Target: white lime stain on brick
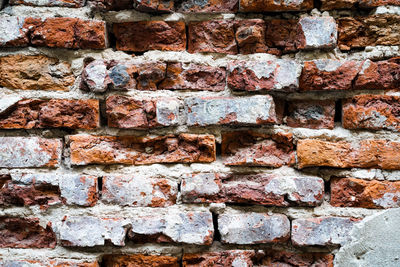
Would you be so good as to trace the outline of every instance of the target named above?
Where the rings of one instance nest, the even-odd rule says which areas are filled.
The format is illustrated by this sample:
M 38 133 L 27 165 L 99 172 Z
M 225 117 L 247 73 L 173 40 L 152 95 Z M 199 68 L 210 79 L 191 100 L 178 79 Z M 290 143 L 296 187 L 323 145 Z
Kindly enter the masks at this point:
M 141 206 L 145 207 L 147 206 L 151 206 L 155 197 L 169 202 L 169 197 L 177 195 L 178 187 L 177 183 L 166 179 L 159 178 L 153 178 L 139 175 L 129 176 L 117 175 L 119 176 L 109 176 L 103 177 L 103 182 L 102 201 L 106 203 L 118 204 L 118 205 Z M 166 194 L 159 188 L 158 183 L 163 183 L 170 186 L 168 193 Z
M 227 98 L 218 97 L 212 98 L 213 97 L 205 98 L 185 98 L 185 110 L 187 114 L 187 125 L 197 125 L 202 126 L 206 125 L 227 124 L 257 124 L 267 120 L 271 123 L 276 122 L 275 106 L 272 97 L 268 95 L 263 96 L 259 95 L 258 96 Z
M 383 208 L 398 208 L 400 205 L 400 193 L 385 193 L 381 198 L 373 200 L 374 204 Z
M 302 68 L 301 65 L 292 60 L 282 59 L 278 60 L 277 61 L 277 67 L 275 81 L 276 82 L 274 86 L 276 90 L 282 90 L 287 88 L 292 90 L 298 88 L 299 84 L 299 79 L 301 72 Z
M 108 73 L 106 65 L 104 61 L 102 60 L 96 60 L 87 65 L 83 71 L 86 76 L 85 83 L 90 91 L 97 93 L 105 92 L 107 90 L 108 84 Z
M 216 178 L 214 173 L 201 173 L 197 174 L 187 174 L 183 175 L 183 180 L 181 188 L 182 199 L 188 198 L 189 200 L 188 194 L 194 191 L 195 192 L 202 195 L 217 195 L 220 191 L 220 186 L 216 183 L 215 178 Z
M 350 240 L 349 234 L 353 227 L 355 223 L 351 218 L 332 217 L 321 217 L 319 218 L 301 219 L 297 219 L 292 221 L 292 243 L 297 246 L 318 246 L 339 245 L 343 245 Z
M 169 99 L 160 99 L 156 100 L 156 113 L 157 123 L 162 126 L 173 126 L 178 124 L 180 120 L 179 113 L 180 108 L 182 107 L 182 102 L 177 99 L 167 98 Z
M 22 28 L 24 23 L 24 19 L 19 17 L 3 15 L 0 15 L 0 47 L 5 46 L 8 42 L 15 41 L 17 40 L 25 37 L 25 35 Z
M 0 167 L 10 168 L 25 167 L 40 167 L 47 166 L 53 158 L 53 152 L 56 156 L 57 166 L 61 160 L 61 155 L 62 145 L 61 140 L 55 139 L 46 139 L 35 137 L 0 137 Z M 48 142 L 52 144 L 56 147 L 55 151 L 50 151 L 46 151 L 42 144 L 44 141 L 44 143 Z
M 14 106 L 18 101 L 22 100 L 22 97 L 18 96 L 2 96 L 0 99 L 0 114 L 4 113 L 6 111 L 10 108 Z
M 300 23 L 305 39 L 305 49 L 331 48 L 336 47 L 337 39 L 337 26 L 334 18 L 330 17 L 304 17 L 299 20 L 299 25 Z
M 317 68 L 322 71 L 332 72 L 337 70 L 344 62 L 343 61 L 327 59 L 318 59 L 320 60 L 315 60 L 314 62 Z
M 221 235 L 221 240 L 223 243 L 234 244 L 255 244 L 276 242 L 280 240 L 285 240 L 290 234 L 290 223 L 287 217 L 281 214 L 274 214 L 270 215 L 263 213 L 248 212 L 236 213 L 225 212 L 218 216 L 218 228 Z

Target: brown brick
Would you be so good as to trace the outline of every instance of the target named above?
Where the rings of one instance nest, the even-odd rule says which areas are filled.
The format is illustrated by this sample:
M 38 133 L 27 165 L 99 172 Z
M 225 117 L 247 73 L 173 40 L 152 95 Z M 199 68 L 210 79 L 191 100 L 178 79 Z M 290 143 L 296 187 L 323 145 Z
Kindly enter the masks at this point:
M 83 0 L 47 0 L 43 1 L 39 0 L 10 0 L 9 3 L 11 5 L 19 5 L 40 6 L 50 6 L 67 7 L 74 8 L 83 7 L 85 1 Z
M 0 137 L 0 167 L 8 168 L 31 167 L 55 167 L 59 166 L 61 160 L 62 144 L 61 140 L 57 139 L 48 139 L 36 137 Z
M 181 163 L 210 162 L 214 161 L 216 156 L 214 136 L 210 135 L 181 134 L 179 135 L 171 135 L 152 138 L 148 137 L 122 136 L 118 137 L 112 136 L 90 136 L 82 135 L 70 136 L 71 163 L 75 165 L 100 164 L 132 164 L 137 165 L 157 163 Z
M 203 65 L 195 64 L 192 63 L 184 67 L 182 63 L 175 63 L 169 62 L 167 66 L 167 71 L 166 78 L 158 85 L 158 89 L 165 90 L 197 90 L 218 91 L 222 91 L 225 89 L 226 73 L 226 69 L 222 67 L 215 67 Z
M 387 95 L 360 95 L 344 101 L 343 106 L 342 117 L 343 127 L 350 129 L 365 129 L 378 130 L 383 129 L 396 131 L 400 131 L 400 97 Z
M 69 18 L 61 17 L 59 18 L 48 18 L 43 20 L 39 18 L 27 18 L 25 21 L 24 27 L 30 31 L 30 36 L 31 44 L 35 46 L 54 47 L 58 48 L 91 49 L 102 49 L 107 47 L 106 27 L 105 22 L 93 20 L 84 20 L 76 18 Z
M 108 255 L 104 255 L 102 259 L 102 263 L 106 266 L 123 267 L 121 266 L 132 267 L 146 266 L 159 267 L 179 267 L 178 258 L 170 256 L 146 255 L 140 254 L 123 255 L 119 255 L 112 254 Z
M 243 54 L 262 53 L 267 52 L 268 48 L 266 45 L 266 39 L 265 34 L 266 28 L 265 21 L 261 19 L 253 19 L 249 20 L 241 20 L 235 21 L 234 27 L 235 29 L 235 36 L 239 49 L 239 53 Z
M 371 181 L 361 179 L 349 178 L 335 178 L 331 180 L 331 200 L 330 202 L 332 206 L 341 207 L 350 207 L 373 208 L 373 209 L 380 208 L 396 208 L 400 207 L 400 182 L 384 181 L 371 180 Z
M 284 250 L 280 251 L 272 249 L 270 249 L 263 251 L 263 254 L 257 255 L 261 260 L 259 261 L 261 266 L 295 266 L 297 267 L 304 266 L 334 267 L 333 266 L 334 255 L 330 254 L 310 252 L 296 252 L 288 251 Z
M 240 12 L 267 12 L 290 11 L 300 11 L 311 10 L 313 7 L 313 0 L 295 1 L 286 1 L 264 0 L 240 0 Z
M 349 50 L 353 48 L 362 48 L 367 46 L 388 45 L 395 46 L 400 44 L 400 29 L 398 21 L 400 20 L 400 15 L 392 14 L 380 14 L 364 17 L 355 17 L 357 18 L 347 17 L 338 19 L 339 30 L 338 34 L 338 42 L 340 50 Z
M 230 54 L 238 54 L 238 48 L 235 40 L 234 23 L 233 21 L 225 20 L 210 20 L 212 21 L 191 22 L 188 26 L 188 53 L 208 52 Z
M 361 63 L 356 61 L 344 61 L 325 59 L 311 61 L 305 62 L 300 79 L 300 91 L 318 91 L 349 90 L 353 89 L 352 85 L 358 74 L 361 69 Z
M 154 21 L 142 21 L 138 22 L 115 23 L 113 26 L 113 31 L 117 41 L 116 49 L 124 51 L 143 52 L 150 50 L 177 51 L 183 51 L 186 47 L 186 40 L 185 23 L 181 21 L 176 22 Z
M 400 143 L 384 140 L 374 140 L 372 139 L 359 141 L 351 143 L 343 141 L 337 142 L 331 142 L 314 139 L 307 139 L 305 140 L 299 140 L 297 144 L 297 156 L 299 169 L 300 168 L 315 166 L 321 166 L 343 168 L 377 168 L 395 170 L 400 169 Z
M 332 129 L 334 128 L 335 106 L 335 101 L 331 100 L 308 100 L 304 101 L 290 101 L 288 104 L 288 114 L 286 118 L 287 125 L 291 127 L 299 127 L 315 129 L 324 129 L 322 128 Z
M 29 99 L 25 100 L 21 100 L 13 106 L 7 109 L 6 113 L 0 113 L 0 129 L 21 129 L 44 128 L 60 128 L 83 129 L 93 129 L 99 127 L 99 101 L 94 99 L 88 100 L 79 100 L 57 99 L 46 100 L 34 99 Z
M 279 206 L 316 206 L 321 204 L 324 193 L 324 182 L 321 178 L 313 177 L 280 176 L 261 174 L 234 174 L 212 173 L 198 173 L 184 175 L 181 187 L 182 202 L 187 203 L 240 203 Z
M 271 135 L 247 131 L 238 131 L 236 132 L 227 132 L 222 134 L 222 155 L 224 159 L 224 164 L 230 166 L 257 166 L 280 167 L 284 165 L 292 166 L 295 162 L 295 157 L 293 141 L 293 136 L 289 133 L 280 133 Z
M 156 99 L 140 100 L 130 97 L 114 95 L 107 98 L 106 105 L 106 110 L 108 121 L 108 126 L 112 127 L 128 129 L 143 129 L 166 126 L 173 126 L 178 124 L 179 120 L 179 113 L 180 103 L 178 99 L 174 98 L 160 98 Z
M 191 0 L 183 0 L 177 8 L 178 12 L 186 13 L 190 13 L 194 12 L 199 13 L 236 13 L 238 10 L 239 0 L 207 0 L 203 1 Z
M 67 62 L 61 61 L 55 58 L 47 57 L 43 55 L 30 56 L 20 55 L 10 55 L 8 56 L 0 57 L 0 86 L 1 86 L 13 89 L 32 90 L 58 90 L 67 91 L 74 83 L 75 79 L 71 71 L 70 66 Z
M 210 266 L 226 267 L 237 266 L 253 266 L 253 258 L 255 258 L 255 252 L 250 250 L 226 250 L 228 251 L 211 252 L 197 253 L 199 254 L 185 253 L 183 256 L 183 267 L 199 267 L 199 266 L 203 267 Z
M 51 227 L 51 223 L 47 224 L 46 229 L 39 225 L 39 219 L 35 218 L 4 217 L 0 217 L 0 248 L 54 248 L 56 244 L 56 236 Z

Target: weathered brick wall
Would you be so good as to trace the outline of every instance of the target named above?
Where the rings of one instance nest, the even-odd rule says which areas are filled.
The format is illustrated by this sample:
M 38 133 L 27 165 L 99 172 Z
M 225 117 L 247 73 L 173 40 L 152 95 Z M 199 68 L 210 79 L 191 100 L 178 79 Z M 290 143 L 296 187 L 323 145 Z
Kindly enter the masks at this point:
M 323 0 L 319 1 L 221 0 L 0 0 L 0 85 L 0 266 L 292 266 L 332 266 L 338 249 L 351 240 L 351 229 L 368 217 L 384 209 L 400 207 L 400 4 L 400 0 Z

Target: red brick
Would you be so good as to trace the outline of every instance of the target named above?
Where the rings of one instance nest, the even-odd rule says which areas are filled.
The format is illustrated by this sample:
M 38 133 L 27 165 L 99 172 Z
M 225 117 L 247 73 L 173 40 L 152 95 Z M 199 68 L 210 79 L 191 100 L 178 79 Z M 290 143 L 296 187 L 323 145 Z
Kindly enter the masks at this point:
M 235 36 L 239 49 L 239 53 L 244 54 L 260 53 L 264 53 L 268 51 L 268 47 L 266 45 L 266 39 L 265 34 L 266 28 L 265 21 L 261 19 L 252 19 L 250 20 L 241 20 L 235 21 L 234 27 L 235 31 Z
M 237 13 L 239 5 L 239 0 L 207 0 L 203 1 L 189 0 L 183 0 L 177 7 L 177 12 L 188 13 L 225 13 Z
M 123 136 L 118 137 L 112 136 L 90 136 L 82 135 L 70 136 L 71 163 L 75 165 L 100 164 L 130 164 L 139 165 L 157 163 L 181 163 L 210 162 L 214 161 L 216 156 L 214 136 L 209 135 L 181 134 L 179 135 L 173 135 L 161 136 L 153 138 L 147 137 Z
M 286 251 L 284 250 L 280 251 L 272 249 L 268 249 L 256 256 L 260 258 L 260 265 L 265 266 L 280 266 L 284 267 L 289 266 L 308 266 L 329 267 L 333 267 L 334 255 L 330 254 L 310 252 L 298 252 Z
M 166 126 L 173 126 L 178 124 L 179 120 L 179 114 L 180 102 L 175 98 L 160 98 L 156 99 L 140 100 L 130 97 L 114 95 L 107 98 L 106 105 L 106 110 L 108 121 L 108 126 L 112 127 L 128 129 L 143 129 Z
M 396 208 L 400 207 L 400 182 L 384 181 L 371 180 L 371 181 L 361 179 L 349 178 L 335 178 L 331 180 L 331 198 L 330 202 L 332 206 L 341 207 L 350 207 L 373 208 L 373 209 L 380 208 Z
M 106 48 L 107 44 L 106 29 L 105 21 L 85 20 L 74 18 L 69 18 L 61 17 L 59 18 L 49 18 L 45 19 L 35 18 L 27 18 L 25 21 L 24 28 L 29 29 L 31 44 L 35 46 L 53 47 L 58 48 L 91 49 L 101 49 Z
M 29 167 L 58 167 L 61 161 L 62 143 L 60 139 L 48 139 L 36 137 L 0 137 L 0 153 L 3 157 L 0 157 L 0 167 L 10 168 Z
M 226 69 L 222 67 L 215 67 L 204 65 L 194 64 L 192 63 L 185 67 L 182 63 L 175 63 L 169 62 L 167 66 L 167 71 L 166 78 L 158 85 L 158 89 L 165 90 L 199 90 L 218 91 L 222 91 L 225 89 L 226 73 Z
M 304 62 L 304 66 L 300 78 L 300 91 L 322 91 L 345 90 L 351 90 L 353 83 L 361 69 L 361 65 L 360 62 L 352 61 L 344 61 L 325 59 L 320 60 L 316 60 L 312 61 Z
M 316 206 L 321 204 L 324 193 L 324 181 L 320 178 L 315 177 L 287 176 L 282 176 L 259 174 L 250 175 L 242 174 L 198 173 L 200 174 L 188 174 L 183 177 L 181 188 L 182 201 L 185 203 L 240 203 L 279 206 L 290 206 L 294 205 L 307 206 Z
M 307 100 L 305 101 L 290 101 L 288 104 L 288 114 L 286 118 L 286 122 L 288 126 L 293 127 L 299 127 L 315 129 L 323 129 L 325 128 L 330 129 L 334 129 L 335 105 L 335 101 L 331 100 Z
M 39 219 L 35 218 L 4 217 L 0 217 L 0 248 L 54 248 L 56 244 L 56 236 L 51 227 L 51 223 L 47 224 L 46 229 L 39 225 Z
M 380 14 L 364 17 L 346 17 L 338 19 L 339 30 L 338 35 L 338 45 L 341 50 L 349 50 L 353 48 L 362 48 L 367 46 L 388 45 L 395 46 L 400 44 L 400 30 L 398 26 L 398 22 L 400 19 L 400 15 L 392 14 Z
M 161 13 L 169 13 L 174 11 L 174 1 L 172 0 L 149 0 L 145 1 L 139 0 L 133 0 L 133 5 L 135 9 L 142 12 Z
M 36 55 L 30 56 L 20 55 L 12 55 L 0 57 L 0 86 L 1 86 L 13 89 L 32 90 L 51 90 L 68 91 L 70 87 L 74 84 L 75 78 L 70 68 L 70 64 L 64 61 L 42 55 Z
M 305 140 L 299 140 L 297 144 L 297 156 L 299 168 L 318 166 L 334 167 L 339 168 L 377 168 L 395 170 L 400 169 L 400 143 L 384 140 L 375 140 L 373 139 L 358 141 L 352 143 L 343 141 L 335 142 L 331 142 L 314 139 L 307 139 Z
M 144 52 L 150 50 L 177 51 L 183 51 L 186 47 L 186 40 L 185 23 L 180 21 L 176 22 L 164 21 L 139 21 L 141 22 L 136 22 L 114 23 L 113 27 L 113 31 L 117 41 L 116 46 L 118 50 L 138 52 Z
M 266 21 L 266 43 L 268 47 L 272 47 L 276 48 L 280 50 L 284 53 L 296 52 L 301 41 L 298 35 L 298 20 L 290 19 L 287 20 L 283 19 L 274 19 Z
M 212 21 L 190 22 L 188 26 L 188 53 L 208 52 L 230 54 L 238 54 L 238 48 L 235 40 L 234 23 L 233 21 L 225 20 L 210 20 Z
M 264 0 L 240 0 L 240 12 L 267 12 L 290 11 L 300 11 L 311 10 L 313 7 L 313 0 L 295 1 L 286 1 Z
M 238 131 L 236 132 L 227 132 L 222 134 L 222 155 L 224 159 L 224 164 L 230 166 L 257 166 L 280 167 L 284 165 L 294 165 L 295 161 L 295 157 L 293 141 L 293 136 L 289 133 L 280 133 L 271 135 L 247 131 Z
M 146 266 L 157 267 L 179 267 L 178 257 L 167 256 L 149 255 L 137 254 L 119 255 L 111 254 L 109 255 L 104 255 L 102 259 L 102 263 L 106 266 L 112 266 L 117 267 L 121 266 L 132 267 Z
M 197 253 L 199 254 L 185 253 L 183 256 L 183 267 L 197 267 L 216 266 L 220 267 L 243 266 L 253 266 L 253 258 L 255 258 L 255 252 L 250 250 L 226 250 L 228 251 L 211 252 Z
M 299 85 L 299 74 L 301 66 L 293 60 L 283 59 L 276 59 L 278 60 L 256 61 L 235 61 L 228 63 L 228 71 L 227 84 L 230 89 L 242 91 L 268 91 L 291 92 L 297 89 Z
M 34 99 L 29 99 L 20 101 L 11 107 L 4 114 L 0 113 L 0 129 L 21 129 L 44 128 L 60 128 L 83 129 L 93 129 L 99 127 L 99 101 L 94 99 L 90 100 L 79 100 L 57 99 L 46 100 Z
M 361 71 L 359 73 L 354 85 L 354 89 L 359 90 L 372 90 L 376 89 L 383 90 L 395 89 L 400 87 L 400 57 L 396 57 L 389 60 L 374 62 L 367 60 L 362 63 Z
M 400 131 L 400 97 L 387 95 L 360 95 L 344 101 L 343 106 L 342 117 L 343 127 L 350 129 L 363 129 L 378 130 L 383 129 L 396 131 Z
M 43 173 L 36 173 L 32 174 L 25 173 L 21 174 L 14 174 L 0 182 L 0 205 L 14 205 L 18 206 L 39 205 L 44 209 L 51 205 L 61 204 L 87 206 L 94 206 L 98 200 L 97 177 L 84 175 Z
M 67 7 L 74 8 L 83 7 L 85 1 L 83 0 L 47 0 L 43 1 L 39 0 L 10 0 L 9 3 L 11 5 L 19 5 L 40 6 L 50 6 Z

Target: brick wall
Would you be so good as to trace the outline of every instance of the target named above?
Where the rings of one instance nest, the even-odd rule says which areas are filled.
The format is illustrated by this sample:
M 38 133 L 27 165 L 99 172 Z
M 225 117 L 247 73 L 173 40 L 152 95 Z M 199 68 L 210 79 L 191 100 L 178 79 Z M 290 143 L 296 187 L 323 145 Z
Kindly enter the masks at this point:
M 367 1 L 361 0 L 332 1 L 212 0 L 145 0 L 0 0 L 0 75 L 0 266 L 241 266 L 333 266 L 337 250 L 349 241 L 352 228 L 366 217 L 384 209 L 400 207 L 400 43 L 400 0 Z

